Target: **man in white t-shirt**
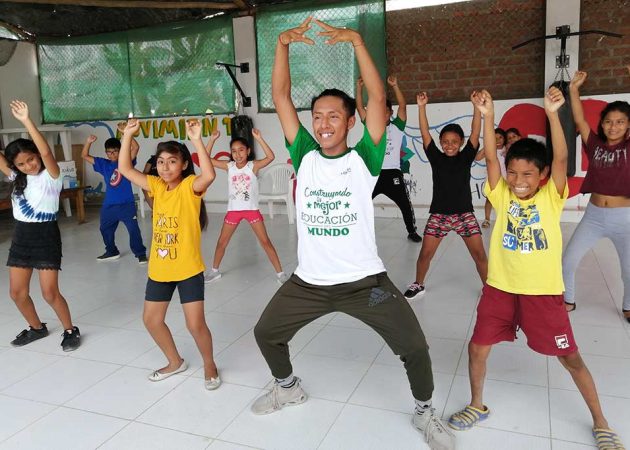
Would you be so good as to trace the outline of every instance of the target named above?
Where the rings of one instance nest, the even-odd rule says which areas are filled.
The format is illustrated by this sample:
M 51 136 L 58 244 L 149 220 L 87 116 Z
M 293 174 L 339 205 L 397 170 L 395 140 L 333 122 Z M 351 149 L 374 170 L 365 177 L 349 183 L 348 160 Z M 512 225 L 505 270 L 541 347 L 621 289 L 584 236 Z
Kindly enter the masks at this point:
M 321 316 L 338 311 L 346 313 L 365 323 L 382 336 L 390 347 L 404 363 L 416 404 L 413 423 L 424 435 L 432 450 L 452 450 L 455 444 L 454 434 L 444 426 L 431 404 L 433 381 L 428 346 L 415 314 L 403 296 L 389 279 L 376 248 L 374 226 L 374 212 L 371 194 L 382 166 L 385 149 L 385 91 L 382 81 L 361 37 L 356 31 L 332 27 L 319 21 L 314 22 L 325 30 L 319 34 L 327 37 L 328 44 L 351 43 L 373 107 L 367 112 L 363 138 L 353 147 L 347 146 L 347 134 L 355 123 L 355 100 L 338 89 L 326 89 L 311 101 L 313 136 L 301 125 L 291 98 L 291 82 L 289 64 L 289 44 L 297 42 L 314 43 L 303 34 L 310 28 L 312 19 L 308 18 L 300 26 L 281 33 L 277 43 L 272 79 L 272 95 L 297 175 L 296 205 L 298 238 L 298 266 L 295 272 L 271 299 L 254 330 L 255 337 L 275 379 L 273 389 L 253 402 L 252 411 L 257 414 L 268 414 L 287 406 L 303 403 L 307 398 L 299 379 L 293 375 L 288 343 L 301 328 Z M 330 378 L 333 384 L 336 378 L 333 372 Z

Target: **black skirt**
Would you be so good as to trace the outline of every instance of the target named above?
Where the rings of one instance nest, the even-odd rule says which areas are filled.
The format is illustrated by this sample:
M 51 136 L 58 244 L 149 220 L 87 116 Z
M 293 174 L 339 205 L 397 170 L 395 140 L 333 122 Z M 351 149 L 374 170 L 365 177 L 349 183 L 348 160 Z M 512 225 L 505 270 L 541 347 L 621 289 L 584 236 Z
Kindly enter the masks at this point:
M 57 221 L 41 222 L 28 222 L 16 221 L 7 264 L 8 267 L 29 268 L 41 270 L 61 270 L 62 247 L 59 227 Z

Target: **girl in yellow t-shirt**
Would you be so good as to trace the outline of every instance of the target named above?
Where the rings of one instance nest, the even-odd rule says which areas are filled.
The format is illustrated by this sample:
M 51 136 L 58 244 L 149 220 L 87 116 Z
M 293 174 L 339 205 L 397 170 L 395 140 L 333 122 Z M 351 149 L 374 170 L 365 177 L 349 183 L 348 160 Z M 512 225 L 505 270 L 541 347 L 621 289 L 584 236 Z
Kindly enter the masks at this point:
M 196 176 L 191 155 L 186 146 L 175 141 L 162 142 L 157 146 L 156 157 L 158 177 L 147 175 L 135 169 L 131 162 L 130 149 L 132 137 L 139 129 L 139 122 L 132 118 L 125 127 L 119 158 L 119 170 L 124 177 L 148 192 L 153 198 L 153 233 L 149 264 L 143 316 L 145 326 L 168 360 L 168 365 L 149 374 L 150 381 L 161 381 L 188 368 L 187 362 L 179 355 L 171 333 L 164 320 L 173 292 L 177 287 L 188 328 L 195 341 L 204 361 L 205 387 L 210 390 L 218 388 L 221 382 L 213 356 L 212 337 L 205 320 L 204 311 L 204 266 L 201 254 L 201 230 L 208 224 L 203 197 L 206 190 L 215 178 L 214 168 L 201 140 L 201 125 L 197 119 L 188 120 L 186 125 L 187 133 L 198 154 L 201 173 Z

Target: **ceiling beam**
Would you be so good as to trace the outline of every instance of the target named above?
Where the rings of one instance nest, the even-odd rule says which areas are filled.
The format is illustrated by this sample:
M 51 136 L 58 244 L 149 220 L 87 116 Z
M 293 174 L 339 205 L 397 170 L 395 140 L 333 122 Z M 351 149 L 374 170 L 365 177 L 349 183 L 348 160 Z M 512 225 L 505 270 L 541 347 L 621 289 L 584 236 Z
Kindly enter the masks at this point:
M 239 7 L 234 3 L 226 3 L 201 1 L 197 2 L 193 1 L 163 1 L 131 0 L 126 1 L 122 0 L 3 0 L 8 3 L 20 3 L 41 4 L 60 5 L 83 6 L 109 8 L 140 8 L 163 9 L 217 9 L 221 10 L 236 9 Z
M 246 1 L 242 0 L 233 0 L 234 5 L 240 9 L 243 10 L 249 10 L 250 8 Z

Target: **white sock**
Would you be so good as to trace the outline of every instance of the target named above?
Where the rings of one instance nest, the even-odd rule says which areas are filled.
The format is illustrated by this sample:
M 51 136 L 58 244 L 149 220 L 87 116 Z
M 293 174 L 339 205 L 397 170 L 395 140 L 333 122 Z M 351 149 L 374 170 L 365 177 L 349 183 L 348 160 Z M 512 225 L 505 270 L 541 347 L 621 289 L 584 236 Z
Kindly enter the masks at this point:
M 214 268 L 214 267 L 211 269 L 213 273 L 214 271 L 215 273 L 219 271 L 219 269 L 218 268 Z
M 276 377 L 276 383 L 282 387 L 283 388 L 291 388 L 296 382 L 296 378 L 292 373 L 291 375 L 287 377 L 282 379 L 277 379 Z
M 418 414 L 422 414 L 431 408 L 432 404 L 432 400 L 430 399 L 426 401 L 422 401 L 415 399 L 415 413 Z
M 277 272 L 276 275 L 278 278 L 279 278 L 284 275 L 284 273 L 282 270 L 281 272 Z

